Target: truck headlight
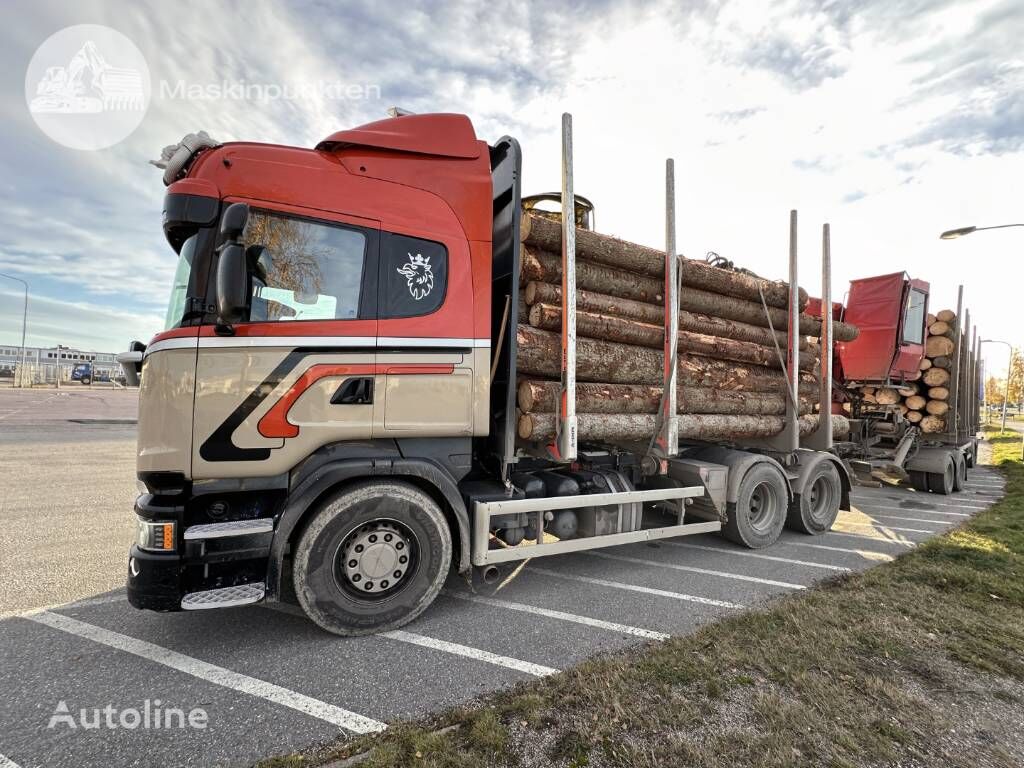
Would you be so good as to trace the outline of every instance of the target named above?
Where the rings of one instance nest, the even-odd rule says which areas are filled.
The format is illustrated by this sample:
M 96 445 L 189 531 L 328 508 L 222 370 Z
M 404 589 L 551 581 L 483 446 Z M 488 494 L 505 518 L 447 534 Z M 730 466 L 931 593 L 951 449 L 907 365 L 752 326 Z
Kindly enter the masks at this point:
M 162 552 L 170 552 L 175 550 L 176 535 L 176 523 L 167 521 L 159 522 L 150 521 L 137 517 L 137 545 L 144 550 Z

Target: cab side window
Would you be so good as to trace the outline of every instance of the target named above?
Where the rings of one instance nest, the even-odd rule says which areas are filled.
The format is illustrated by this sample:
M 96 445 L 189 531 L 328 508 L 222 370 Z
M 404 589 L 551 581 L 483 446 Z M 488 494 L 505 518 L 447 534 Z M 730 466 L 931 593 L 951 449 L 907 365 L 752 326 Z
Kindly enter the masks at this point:
M 367 239 L 363 233 L 353 228 L 254 210 L 250 215 L 242 238 L 245 246 L 263 246 L 263 251 L 250 266 L 253 273 L 253 292 L 250 317 L 252 322 L 312 320 L 353 319 L 360 317 L 360 300 Z
M 924 325 L 926 317 L 926 295 L 919 290 L 911 289 L 908 296 L 903 326 L 903 343 L 914 344 L 922 344 L 924 340 Z
M 383 233 L 381 243 L 379 308 L 379 318 L 384 319 L 422 316 L 432 313 L 442 306 L 446 294 L 448 259 L 447 249 L 441 243 L 403 235 Z

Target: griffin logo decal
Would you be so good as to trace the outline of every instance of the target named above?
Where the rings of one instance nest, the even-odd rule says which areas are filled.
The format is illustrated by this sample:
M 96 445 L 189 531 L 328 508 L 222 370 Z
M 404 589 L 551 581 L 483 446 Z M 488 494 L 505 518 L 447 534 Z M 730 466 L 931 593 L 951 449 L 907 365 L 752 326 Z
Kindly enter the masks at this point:
M 396 270 L 400 274 L 406 277 L 408 289 L 414 300 L 419 301 L 428 296 L 434 287 L 434 278 L 432 268 L 429 263 L 430 257 L 424 257 L 420 254 L 413 255 L 409 253 L 409 262 Z

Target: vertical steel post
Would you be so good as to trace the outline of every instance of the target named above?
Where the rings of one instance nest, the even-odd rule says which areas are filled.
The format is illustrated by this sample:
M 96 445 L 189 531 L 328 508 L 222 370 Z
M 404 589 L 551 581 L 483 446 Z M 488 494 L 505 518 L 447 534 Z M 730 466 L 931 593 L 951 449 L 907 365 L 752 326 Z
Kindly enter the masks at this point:
M 980 393 L 978 379 L 979 374 L 977 328 L 973 327 L 971 331 L 972 336 L 969 387 L 970 402 L 968 433 L 971 437 L 977 434 L 979 427 L 979 416 L 978 405 Z
M 788 383 L 790 394 L 787 402 L 785 439 L 787 444 L 784 449 L 791 451 L 799 448 L 798 408 L 799 388 L 799 312 L 798 253 L 797 249 L 798 233 L 796 209 L 790 211 L 789 275 L 789 310 L 787 339 L 788 343 Z
M 576 382 L 576 281 L 575 258 L 575 202 L 573 180 L 572 116 L 568 113 L 562 113 L 562 179 L 561 202 L 562 226 L 562 317 L 561 340 L 562 351 L 561 370 L 561 387 L 558 418 L 556 422 L 556 450 L 561 461 L 574 461 L 577 454 Z
M 678 374 L 677 355 L 679 331 L 679 297 L 678 264 L 676 243 L 674 159 L 666 159 L 666 202 L 665 263 L 664 278 L 665 282 L 664 347 L 664 383 L 662 425 L 658 442 L 663 458 L 678 455 L 678 413 L 677 392 Z
M 822 330 L 819 338 L 820 346 L 820 401 L 818 426 L 805 442 L 809 448 L 826 451 L 833 447 L 833 435 L 831 418 L 833 356 L 833 318 L 831 296 L 831 271 L 830 224 L 824 223 L 822 231 L 822 261 L 821 316 Z

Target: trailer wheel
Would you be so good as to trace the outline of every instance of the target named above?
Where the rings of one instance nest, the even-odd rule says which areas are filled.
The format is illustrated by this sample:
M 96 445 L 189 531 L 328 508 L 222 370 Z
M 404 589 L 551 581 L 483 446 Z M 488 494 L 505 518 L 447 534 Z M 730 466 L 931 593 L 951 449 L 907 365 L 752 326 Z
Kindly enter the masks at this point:
M 956 474 L 956 469 L 953 460 L 949 459 L 942 473 L 928 473 L 927 478 L 928 486 L 930 491 L 943 495 L 948 495 L 952 494 L 954 487 L 954 481 Z
M 402 626 L 423 612 L 433 602 L 448 574 L 452 555 L 451 535 L 442 510 L 428 494 L 410 484 L 393 481 L 367 481 L 348 488 L 326 500 L 299 539 L 293 559 L 294 584 L 299 603 L 310 618 L 323 629 L 339 635 L 354 636 L 390 630 Z
M 777 540 L 786 522 L 788 493 L 785 482 L 778 470 L 765 462 L 752 467 L 746 474 L 740 484 L 737 501 L 722 532 L 729 540 L 753 549 L 769 546 Z
M 928 477 L 928 472 L 911 470 L 908 473 L 911 486 L 917 491 L 926 492 L 929 490 Z
M 821 461 L 810 471 L 802 491 L 789 506 L 786 523 L 787 528 L 811 535 L 821 534 L 830 530 L 838 514 L 842 490 L 840 475 L 831 461 Z
M 957 452 L 953 457 L 955 471 L 954 475 L 953 488 L 954 492 L 959 492 L 964 489 L 967 479 L 967 465 L 964 456 Z

